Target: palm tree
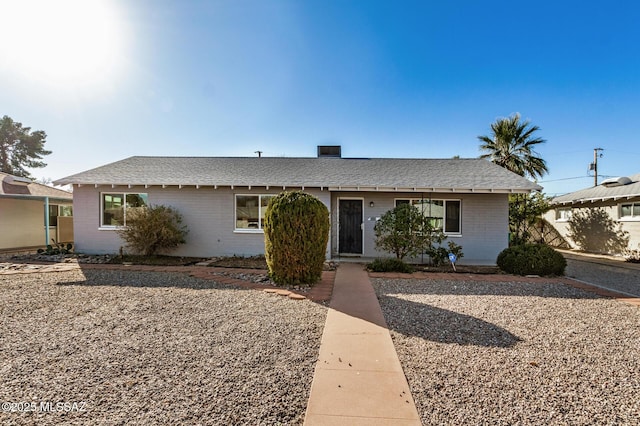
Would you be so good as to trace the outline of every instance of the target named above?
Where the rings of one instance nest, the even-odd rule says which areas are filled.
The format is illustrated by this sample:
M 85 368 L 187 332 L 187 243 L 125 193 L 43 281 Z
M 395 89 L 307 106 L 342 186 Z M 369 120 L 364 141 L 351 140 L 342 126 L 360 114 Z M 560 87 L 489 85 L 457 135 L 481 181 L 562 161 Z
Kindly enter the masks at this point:
M 539 130 L 539 126 L 530 126 L 529 121 L 520 122 L 520 115 L 517 113 L 507 118 L 501 118 L 491 125 L 493 136 L 477 136 L 481 143 L 480 150 L 486 152 L 479 157 L 489 159 L 493 162 L 521 176 L 530 177 L 535 180 L 548 172 L 546 163 L 534 150 L 535 145 L 547 142 L 539 137 L 533 137 L 533 133 Z

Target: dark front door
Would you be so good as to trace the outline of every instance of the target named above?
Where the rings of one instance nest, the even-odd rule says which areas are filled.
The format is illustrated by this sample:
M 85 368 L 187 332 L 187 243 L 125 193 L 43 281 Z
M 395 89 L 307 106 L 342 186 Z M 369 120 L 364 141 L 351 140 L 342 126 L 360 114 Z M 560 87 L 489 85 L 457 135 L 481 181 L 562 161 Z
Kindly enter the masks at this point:
M 339 252 L 345 254 L 363 254 L 362 242 L 363 238 L 362 223 L 362 217 L 363 207 L 362 200 L 355 200 L 341 199 L 339 202 Z

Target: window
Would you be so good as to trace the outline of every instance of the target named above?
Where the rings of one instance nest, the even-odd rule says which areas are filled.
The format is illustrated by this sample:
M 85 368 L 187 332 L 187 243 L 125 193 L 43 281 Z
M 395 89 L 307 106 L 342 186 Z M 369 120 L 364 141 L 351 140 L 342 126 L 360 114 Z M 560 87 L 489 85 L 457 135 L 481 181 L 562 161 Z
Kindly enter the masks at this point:
M 70 205 L 61 205 L 60 207 L 60 211 L 59 216 L 62 216 L 69 217 L 73 216 L 73 207 Z
M 266 209 L 270 200 L 275 195 L 236 195 L 235 204 L 236 230 L 262 230 L 263 228 Z
M 136 210 L 143 209 L 148 205 L 148 195 L 145 193 L 103 193 L 101 201 L 102 207 L 101 222 L 101 226 L 106 227 L 126 226 L 126 222 L 127 212 L 131 212 Z
M 54 227 L 52 226 L 57 226 L 58 222 L 58 216 L 72 216 L 72 206 L 68 205 L 61 205 L 49 204 L 49 209 L 48 213 L 49 219 L 49 226 Z M 46 225 L 46 220 L 45 223 Z
M 559 208 L 555 210 L 556 214 L 556 221 L 566 221 L 570 220 L 572 216 L 572 212 L 571 208 Z
M 49 226 L 54 227 L 52 226 L 57 226 L 57 219 L 59 215 L 59 206 L 54 204 L 49 204 L 48 209 L 48 216 Z
M 627 203 L 620 205 L 620 218 L 633 218 L 640 219 L 640 203 Z
M 461 200 L 446 200 L 424 199 L 396 199 L 396 206 L 403 204 L 411 204 L 418 208 L 422 213 L 430 219 L 430 223 L 434 228 L 439 229 L 448 234 L 461 234 Z

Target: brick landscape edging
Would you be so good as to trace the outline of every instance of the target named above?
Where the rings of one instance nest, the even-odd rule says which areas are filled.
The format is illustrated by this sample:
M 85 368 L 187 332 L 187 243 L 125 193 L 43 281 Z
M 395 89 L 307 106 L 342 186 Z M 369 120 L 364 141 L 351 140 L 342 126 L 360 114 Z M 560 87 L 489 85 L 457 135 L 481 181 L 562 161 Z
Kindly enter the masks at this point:
M 205 266 L 162 266 L 140 265 L 79 263 L 56 263 L 54 264 L 34 264 L 42 267 L 34 268 L 8 269 L 0 271 L 0 275 L 8 275 L 40 273 L 62 272 L 80 269 L 125 270 L 144 272 L 167 272 L 186 273 L 193 277 L 214 281 L 221 284 L 231 285 L 243 288 L 261 290 L 282 290 L 277 294 L 297 300 L 308 299 L 315 302 L 325 302 L 331 299 L 335 277 L 335 271 L 323 271 L 321 281 L 317 283 L 307 292 L 287 289 L 285 294 L 283 287 L 255 283 L 240 279 L 222 275 L 219 272 L 229 272 L 243 274 L 266 274 L 267 270 L 253 269 L 209 267 Z

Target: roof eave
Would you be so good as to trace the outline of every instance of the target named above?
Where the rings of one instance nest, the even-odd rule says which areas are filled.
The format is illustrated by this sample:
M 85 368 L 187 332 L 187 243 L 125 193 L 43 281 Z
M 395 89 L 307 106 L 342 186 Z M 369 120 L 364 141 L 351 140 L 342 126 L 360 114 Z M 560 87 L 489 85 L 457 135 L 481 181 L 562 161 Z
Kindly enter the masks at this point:
M 43 200 L 47 199 L 51 201 L 73 202 L 73 199 L 71 195 L 69 198 L 54 196 L 38 195 L 18 194 L 0 194 L 0 198 L 16 199 L 29 200 Z
M 565 200 L 558 201 L 552 200 L 550 204 L 554 205 L 582 204 L 591 203 L 609 201 L 617 201 L 623 199 L 627 200 L 640 197 L 640 194 L 623 194 L 625 195 L 620 195 L 600 197 L 581 198 L 577 199 Z
M 255 184 L 248 184 L 244 183 L 238 184 L 222 183 L 218 184 L 206 183 L 185 183 L 179 184 L 174 182 L 168 183 L 140 183 L 104 182 L 70 181 L 63 179 L 53 183 L 60 185 L 70 184 L 78 186 L 109 187 L 109 188 L 124 187 L 130 188 L 135 187 L 191 187 L 202 188 L 206 187 L 217 188 L 225 187 L 250 188 L 319 188 L 323 190 L 342 192 L 350 191 L 363 192 L 384 192 L 449 193 L 504 193 L 508 194 L 523 193 L 529 193 L 543 189 L 538 186 L 531 188 L 499 188 L 481 187 L 477 188 L 471 187 L 427 187 L 417 186 L 361 185 L 322 185 L 317 183 L 305 184 L 298 183 L 288 184 L 267 184 L 263 183 Z

